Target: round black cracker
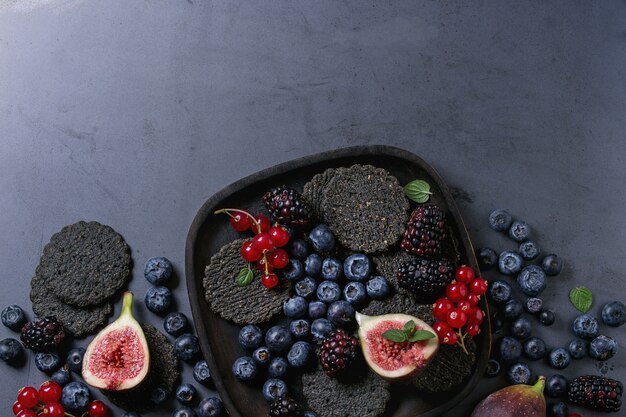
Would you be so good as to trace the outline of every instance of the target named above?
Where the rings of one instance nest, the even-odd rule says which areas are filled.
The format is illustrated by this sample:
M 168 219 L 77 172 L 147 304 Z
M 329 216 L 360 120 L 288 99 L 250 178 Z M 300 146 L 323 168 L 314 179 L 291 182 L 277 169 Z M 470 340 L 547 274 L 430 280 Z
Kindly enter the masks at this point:
M 384 300 L 372 300 L 366 308 L 362 310 L 362 313 L 369 316 L 374 316 L 399 313 L 407 314 L 418 318 L 431 325 L 435 322 L 434 318 L 432 314 L 432 305 L 417 304 L 415 300 L 410 294 L 396 293 L 391 298 Z
M 453 345 L 441 345 L 438 352 L 431 362 L 417 378 L 414 383 L 417 388 L 431 393 L 437 393 L 448 391 L 461 384 L 467 376 L 471 374 L 473 365 L 475 362 L 475 355 L 476 345 L 472 339 L 468 337 L 465 341 L 469 354 L 463 351 L 462 347 L 457 344 Z
M 156 406 L 150 402 L 150 394 L 152 390 L 158 387 L 162 387 L 169 395 L 173 392 L 180 375 L 180 364 L 174 353 L 174 348 L 167 338 L 153 326 L 143 322 L 142 327 L 148 344 L 150 356 L 150 370 L 144 381 L 139 385 L 131 390 L 118 392 L 103 390 L 102 391 L 110 401 L 122 409 L 143 412 L 153 409 Z
M 212 256 L 209 264 L 206 268 L 203 283 L 205 290 L 205 297 L 212 311 L 224 318 L 241 325 L 246 324 L 255 324 L 268 321 L 276 315 L 282 312 L 283 304 L 290 296 L 288 284 L 283 282 L 280 288 L 268 289 L 261 284 L 260 273 L 255 270 L 252 284 L 243 287 L 237 284 L 237 277 L 241 269 L 246 266 L 246 262 L 241 258 L 240 249 L 245 239 L 238 239 L 222 247 L 220 251 Z
M 306 200 L 315 216 L 319 219 L 323 218 L 323 214 L 321 211 L 322 207 L 321 207 L 323 199 L 323 193 L 328 182 L 332 179 L 335 174 L 336 169 L 330 168 L 323 172 L 314 176 L 311 180 L 304 185 L 302 194 L 305 199 Z
M 361 367 L 367 371 L 361 377 L 349 383 L 328 377 L 319 367 L 314 373 L 307 373 L 302 376 L 302 389 L 309 408 L 314 411 L 321 417 L 377 417 L 384 413 L 390 397 L 390 384 L 371 371 L 365 365 Z
M 373 260 L 379 275 L 384 276 L 396 292 L 404 292 L 408 293 L 408 291 L 399 287 L 397 277 L 397 271 L 402 264 L 411 260 L 416 259 L 416 257 L 404 251 L 399 250 L 392 253 L 388 253 L 373 257 Z
M 35 276 L 31 281 L 31 289 L 30 296 L 33 311 L 37 317 L 42 317 L 50 315 L 54 316 L 61 321 L 67 330 L 76 338 L 80 338 L 93 333 L 97 329 L 106 323 L 113 310 L 111 303 L 107 302 L 97 305 L 84 308 L 75 307 L 67 304 L 58 299 L 53 293 L 48 290 L 45 280 L 39 276 Z
M 340 244 L 352 250 L 368 253 L 385 250 L 398 241 L 404 231 L 408 216 L 409 203 L 397 179 L 386 170 L 369 165 L 354 165 L 349 168 L 336 168 L 335 174 L 324 188 L 321 205 L 322 220 L 331 228 Z
M 60 301 L 79 307 L 98 305 L 110 298 L 121 288 L 130 275 L 131 265 L 130 249 L 122 237 L 110 227 L 94 221 L 90 222 L 80 221 L 74 224 L 66 226 L 60 231 L 53 235 L 50 241 L 45 247 L 39 264 L 36 270 L 36 275 L 42 277 L 46 282 L 47 287 Z

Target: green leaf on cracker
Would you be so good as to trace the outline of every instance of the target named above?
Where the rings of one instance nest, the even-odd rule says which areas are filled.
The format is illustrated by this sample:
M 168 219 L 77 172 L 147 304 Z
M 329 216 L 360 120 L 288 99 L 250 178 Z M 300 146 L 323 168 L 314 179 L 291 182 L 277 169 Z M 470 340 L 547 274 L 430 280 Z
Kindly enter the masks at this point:
M 252 270 L 248 267 L 243 267 L 240 271 L 237 277 L 237 284 L 240 286 L 246 286 L 251 284 L 253 280 L 253 274 Z

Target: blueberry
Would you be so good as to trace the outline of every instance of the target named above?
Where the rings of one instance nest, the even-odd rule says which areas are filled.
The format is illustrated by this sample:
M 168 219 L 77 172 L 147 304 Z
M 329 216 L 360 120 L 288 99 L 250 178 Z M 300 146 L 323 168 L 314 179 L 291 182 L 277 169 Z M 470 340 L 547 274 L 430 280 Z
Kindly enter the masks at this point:
M 288 393 L 288 386 L 283 380 L 275 378 L 271 378 L 264 382 L 262 389 L 262 393 L 265 399 L 270 403 L 283 396 Z
M 14 331 L 20 331 L 24 324 L 26 323 L 27 319 L 24 312 L 20 306 L 16 305 L 10 305 L 2 310 L 1 315 L 1 320 L 4 325 L 10 329 Z
M 528 239 L 531 231 L 530 226 L 526 222 L 515 220 L 511 225 L 508 232 L 508 236 L 512 239 L 518 242 L 522 242 Z
M 529 296 L 535 296 L 541 293 L 546 288 L 546 276 L 543 270 L 539 267 L 535 265 L 529 265 L 522 269 L 522 270 L 517 277 L 517 281 L 520 288 L 523 293 Z
M 36 352 L 34 361 L 36 366 L 39 371 L 50 374 L 55 371 L 59 369 L 62 365 L 62 361 L 58 354 L 51 352 Z
M 326 258 L 323 260 L 321 272 L 322 276 L 325 280 L 337 281 L 342 277 L 343 269 L 341 261 L 335 258 Z
M 200 360 L 194 365 L 193 370 L 193 378 L 199 383 L 203 384 L 207 384 L 211 382 L 212 378 L 210 370 L 208 364 L 206 360 Z
M 296 296 L 289 299 L 283 305 L 283 311 L 286 317 L 291 318 L 298 318 L 302 317 L 307 313 L 308 309 L 308 303 L 306 299 L 300 296 Z
M 306 411 L 303 415 L 303 417 L 318 417 L 317 413 L 316 413 L 312 411 Z
M 268 366 L 268 373 L 270 377 L 275 378 L 279 378 L 284 377 L 287 373 L 289 365 L 286 359 L 282 357 L 274 357 L 270 362 Z
M 519 247 L 519 252 L 524 260 L 532 260 L 538 257 L 540 252 L 539 248 L 535 242 L 531 240 L 526 241 L 521 243 Z
M 245 326 L 240 330 L 238 338 L 240 346 L 245 349 L 251 350 L 260 347 L 263 341 L 263 335 L 262 331 L 259 327 L 255 325 L 250 324 Z
M 491 327 L 492 333 L 496 334 L 500 333 L 504 326 L 504 321 L 500 315 L 496 313 L 490 317 Z
M 562 260 L 555 254 L 549 254 L 544 257 L 541 263 L 542 268 L 547 275 L 552 276 L 558 275 L 562 271 L 563 264 Z
M 312 319 L 316 319 L 321 318 L 326 316 L 327 309 L 327 305 L 324 303 L 320 301 L 313 301 L 309 303 L 308 310 L 309 317 Z
M 589 355 L 593 358 L 599 360 L 607 360 L 614 356 L 617 351 L 617 342 L 611 337 L 603 335 L 599 335 L 590 342 Z
M 266 345 L 271 352 L 277 353 L 286 351 L 292 345 L 293 339 L 292 335 L 287 326 L 281 325 L 277 325 L 270 328 L 265 335 L 265 339 Z
M 272 355 L 267 347 L 262 346 L 262 347 L 257 348 L 252 354 L 252 359 L 259 365 L 265 365 L 269 363 L 271 359 Z
M 507 377 L 508 381 L 512 384 L 528 384 L 531 377 L 531 373 L 530 369 L 527 364 L 521 362 L 511 365 L 507 371 Z
M 150 393 L 149 395 L 149 399 L 152 404 L 157 405 L 157 406 L 162 404 L 166 401 L 168 396 L 168 392 L 162 387 L 158 386 L 154 388 L 153 388 Z
M 144 270 L 144 277 L 153 285 L 160 286 L 165 285 L 170 278 L 173 270 L 171 262 L 167 258 L 163 257 L 155 257 L 148 260 L 145 265 Z
M 61 367 L 60 369 L 56 371 L 51 375 L 50 379 L 58 384 L 63 387 L 71 381 L 71 374 L 69 370 L 65 367 Z
M 515 337 L 521 340 L 528 338 L 531 334 L 532 328 L 531 323 L 526 317 L 521 317 L 514 321 L 511 326 L 511 334 Z
M 306 276 L 295 284 L 295 290 L 296 294 L 307 299 L 312 299 L 316 291 L 317 285 L 315 281 L 312 277 Z
M 545 382 L 545 391 L 548 396 L 555 398 L 562 397 L 567 391 L 567 387 L 568 381 L 563 375 L 559 374 L 554 374 L 547 378 Z
M 604 305 L 602 309 L 601 317 L 603 322 L 607 325 L 613 327 L 618 327 L 622 325 L 626 322 L 626 306 L 621 302 L 617 301 L 613 301 Z
M 536 297 L 532 297 L 527 299 L 525 305 L 525 309 L 528 313 L 533 314 L 537 314 L 541 312 L 542 311 L 543 303 L 542 299 Z
M 65 359 L 65 363 L 70 371 L 74 372 L 80 375 L 83 369 L 83 356 L 85 356 L 85 348 L 78 347 L 76 348 L 72 348 L 67 354 L 67 358 Z
M 381 276 L 374 276 L 367 281 L 366 286 L 367 295 L 373 299 L 379 300 L 387 298 L 390 292 L 390 287 L 387 279 Z
M 282 274 L 284 278 L 290 281 L 296 281 L 300 279 L 304 273 L 304 265 L 300 260 L 291 258 L 289 262 L 286 267 L 282 269 Z
M 559 347 L 560 348 L 555 348 L 551 350 L 548 357 L 550 366 L 556 369 L 562 369 L 566 368 L 569 364 L 571 358 L 569 353 L 566 349 Z
M 172 296 L 171 292 L 168 288 L 161 286 L 156 287 L 152 286 L 147 290 L 145 297 L 145 304 L 148 309 L 152 312 L 156 314 L 162 314 L 168 311 L 172 302 Z
M 303 341 L 298 341 L 293 344 L 289 351 L 287 355 L 287 360 L 290 366 L 294 368 L 300 368 L 305 366 L 315 354 L 314 350 L 311 344 Z
M 14 364 L 24 357 L 24 351 L 23 347 L 19 341 L 13 338 L 5 338 L 0 341 L 0 359 L 5 362 L 12 364 Z
M 133 411 L 131 411 L 123 414 L 122 417 L 140 417 L 142 416 L 138 413 Z
M 493 230 L 503 232 L 508 230 L 513 220 L 512 216 L 505 210 L 501 209 L 497 209 L 492 212 L 489 216 L 489 225 Z
M 187 330 L 188 330 L 189 324 L 187 317 L 183 313 L 179 312 L 172 312 L 167 315 L 164 320 L 163 326 L 165 331 L 169 334 L 173 336 L 178 336 L 182 334 Z
M 363 254 L 358 253 L 349 256 L 344 260 L 343 267 L 343 271 L 346 278 L 350 280 L 355 281 L 365 282 L 369 277 L 372 269 L 370 260 L 367 256 Z
M 521 302 L 516 299 L 512 299 L 507 301 L 503 309 L 503 314 L 506 321 L 512 321 L 520 317 L 523 311 L 523 307 Z
M 545 343 L 541 338 L 537 337 L 531 337 L 525 341 L 523 345 L 523 351 L 526 357 L 530 359 L 535 360 L 543 358 L 546 354 L 546 347 Z
M 61 403 L 66 410 L 79 412 L 84 411 L 91 400 L 91 394 L 86 384 L 78 381 L 74 381 L 69 383 L 63 387 L 61 401 Z
M 501 370 L 501 366 L 499 362 L 495 359 L 489 359 L 486 366 L 485 371 L 485 376 L 489 377 L 493 377 L 497 376 L 500 372 Z
M 215 397 L 210 397 L 202 400 L 198 406 L 197 411 L 198 417 L 221 417 L 224 412 L 222 402 L 219 398 Z
M 476 257 L 480 266 L 481 270 L 488 270 L 496 266 L 498 262 L 498 257 L 497 253 L 493 249 L 486 247 L 482 247 L 476 251 Z
M 513 275 L 517 273 L 521 270 L 523 261 L 521 255 L 514 251 L 507 250 L 500 253 L 498 262 L 498 266 L 499 270 L 502 274 L 509 275 Z
M 179 406 L 172 412 L 171 417 L 197 417 L 197 413 L 192 409 L 186 406 Z
M 509 363 L 517 361 L 520 357 L 523 349 L 521 343 L 516 339 L 512 337 L 507 336 L 501 339 L 500 346 L 500 356 L 503 361 Z
M 552 325 L 555 321 L 555 315 L 553 311 L 549 310 L 542 310 L 539 315 L 539 319 L 540 323 L 546 326 L 548 326 Z
M 341 299 L 341 287 L 336 282 L 327 280 L 320 283 L 317 289 L 317 296 L 318 300 L 324 303 L 329 304 L 340 299 Z
M 506 282 L 501 280 L 497 280 L 491 282 L 489 286 L 489 295 L 492 301 L 496 304 L 503 304 L 510 300 L 512 292 L 512 287 Z
M 563 402 L 558 402 L 556 403 L 551 405 L 548 409 L 548 416 L 551 417 L 567 417 L 570 415 L 568 406 Z
M 328 320 L 332 323 L 338 327 L 349 328 L 354 324 L 355 311 L 352 305 L 348 302 L 343 300 L 333 302 L 328 308 L 327 315 Z
M 320 319 L 315 319 L 311 325 L 311 332 L 313 339 L 317 341 L 321 341 L 329 337 L 331 333 L 335 330 L 335 326 L 328 320 L 324 318 L 318 318 Z
M 293 336 L 297 339 L 304 339 L 310 335 L 310 324 L 307 320 L 303 319 L 297 319 L 290 322 L 289 329 Z
M 324 224 L 319 224 L 310 231 L 309 235 L 309 239 L 311 242 L 315 251 L 321 253 L 330 251 L 334 248 L 335 244 L 335 240 L 334 236 L 332 232 L 328 226 Z
M 343 298 L 347 301 L 354 306 L 361 306 L 368 300 L 366 287 L 363 283 L 354 281 L 346 284 L 343 290 Z
M 592 339 L 598 336 L 599 332 L 599 324 L 596 318 L 588 314 L 583 314 L 576 317 L 573 323 L 572 328 L 577 337 L 584 339 Z
M 192 403 L 196 400 L 197 396 L 197 391 L 195 387 L 191 384 L 183 383 L 177 387 L 175 393 L 176 398 L 181 404 L 188 405 Z
M 304 269 L 306 274 L 313 277 L 317 277 L 321 276 L 322 264 L 322 258 L 317 253 L 312 253 L 305 259 L 304 264 Z
M 303 239 L 295 239 L 291 240 L 287 248 L 288 253 L 290 256 L 290 258 L 294 258 L 302 261 L 306 259 L 310 252 L 308 245 Z
M 199 358 L 200 354 L 200 349 L 199 342 L 198 338 L 194 335 L 189 333 L 185 333 L 175 339 L 174 344 L 174 352 L 177 358 L 184 361 L 189 362 L 195 362 Z
M 571 341 L 568 346 L 568 350 L 570 355 L 573 359 L 581 359 L 586 356 L 588 351 L 587 342 L 582 339 L 576 338 Z
M 245 382 L 253 381 L 257 377 L 258 373 L 258 368 L 255 361 L 250 357 L 244 356 L 236 359 L 232 366 L 232 372 L 235 377 L 240 381 Z

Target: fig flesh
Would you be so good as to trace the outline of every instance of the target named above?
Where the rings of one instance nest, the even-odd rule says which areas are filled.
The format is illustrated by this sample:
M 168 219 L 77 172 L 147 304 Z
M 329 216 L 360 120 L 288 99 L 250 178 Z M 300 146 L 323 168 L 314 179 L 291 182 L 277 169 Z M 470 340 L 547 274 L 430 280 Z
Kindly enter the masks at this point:
M 149 371 L 150 357 L 147 342 L 142 328 L 132 315 L 132 292 L 125 292 L 123 296 L 123 304 L 121 314 L 115 321 L 99 332 L 86 349 L 83 360 L 82 375 L 85 382 L 93 387 L 115 391 L 127 390 L 135 387 L 143 381 Z
M 368 316 L 356 312 L 356 320 L 359 326 L 358 332 L 364 357 L 370 368 L 384 379 L 392 382 L 409 381 L 418 376 L 421 372 L 430 362 L 437 352 L 439 347 L 439 341 L 434 331 L 428 324 L 416 317 L 405 314 L 388 314 L 377 316 Z M 432 338 L 413 342 L 408 341 L 396 342 L 383 337 L 383 333 L 392 330 L 402 330 L 411 320 L 415 325 L 415 330 L 422 330 L 432 333 Z
M 541 376 L 533 386 L 522 384 L 511 385 L 494 392 L 481 401 L 472 412 L 471 417 L 546 417 L 546 403 L 543 395 L 543 391 L 545 384 L 545 377 Z

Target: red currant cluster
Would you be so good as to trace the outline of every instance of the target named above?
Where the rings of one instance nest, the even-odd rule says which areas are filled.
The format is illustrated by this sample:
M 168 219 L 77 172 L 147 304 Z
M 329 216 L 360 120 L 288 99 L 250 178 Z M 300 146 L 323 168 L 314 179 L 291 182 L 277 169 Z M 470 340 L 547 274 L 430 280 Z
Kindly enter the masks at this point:
M 41 384 L 38 390 L 30 385 L 19 390 L 16 401 L 13 405 L 12 410 L 16 417 L 35 417 L 39 416 L 54 417 L 74 417 L 72 414 L 66 413 L 63 406 L 60 402 L 62 394 L 62 387 L 54 381 L 46 381 Z M 109 409 L 106 404 L 98 400 L 94 400 L 88 406 L 87 412 L 82 416 L 95 417 L 110 417 Z
M 261 215 L 254 216 L 248 212 L 240 209 L 227 208 L 216 211 L 215 214 L 226 213 L 230 218 L 230 224 L 236 231 L 241 232 L 251 230 L 256 236 L 244 242 L 240 251 L 242 258 L 249 263 L 256 263 L 256 268 L 263 273 L 261 281 L 264 286 L 269 289 L 276 287 L 279 282 L 279 277 L 272 271 L 281 269 L 287 266 L 289 262 L 289 258 L 287 252 L 282 248 L 289 242 L 289 233 L 285 228 L 277 224 L 272 226 L 268 217 Z
M 451 345 L 458 343 L 465 351 L 464 335 L 472 337 L 480 334 L 480 326 L 484 319 L 485 314 L 478 304 L 482 295 L 487 291 L 488 285 L 486 280 L 476 276 L 474 271 L 470 266 L 463 265 L 455 270 L 455 279 L 446 287 L 446 296 L 437 300 L 433 307 L 433 314 L 436 320 L 433 327 L 438 336 L 441 343 Z

